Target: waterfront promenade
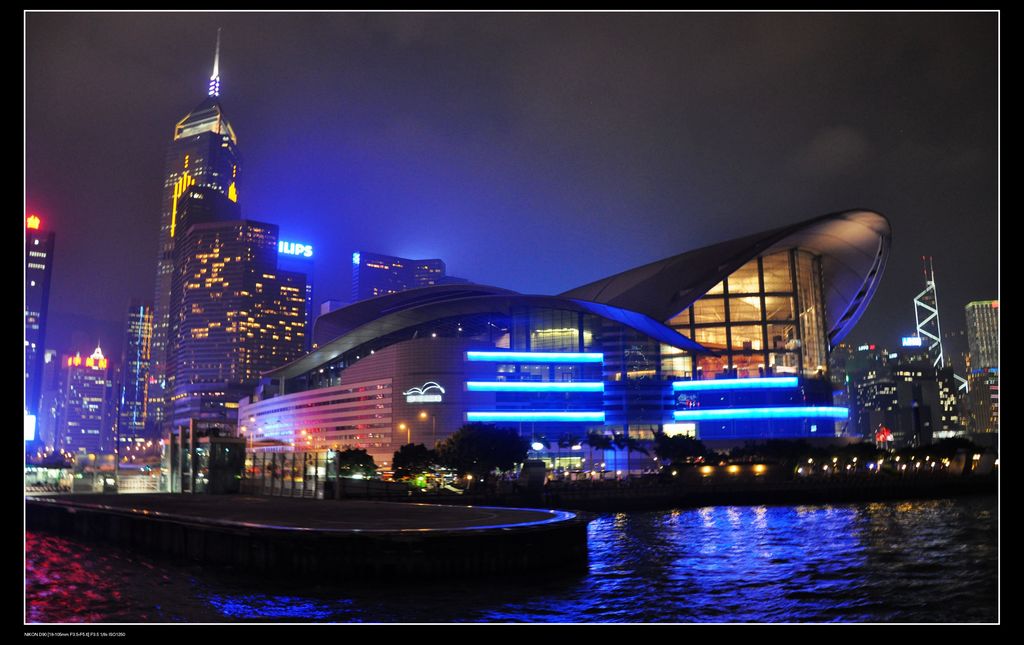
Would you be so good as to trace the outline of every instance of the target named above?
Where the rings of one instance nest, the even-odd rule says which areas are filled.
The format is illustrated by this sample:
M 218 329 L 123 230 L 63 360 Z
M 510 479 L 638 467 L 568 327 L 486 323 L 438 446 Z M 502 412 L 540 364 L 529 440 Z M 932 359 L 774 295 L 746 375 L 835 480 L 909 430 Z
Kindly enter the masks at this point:
M 738 480 L 714 479 L 674 482 L 655 479 L 635 479 L 615 481 L 552 483 L 533 493 L 521 489 L 483 488 L 459 496 L 442 491 L 419 493 L 408 499 L 420 502 L 571 509 L 592 512 L 609 512 L 695 508 L 713 506 L 756 505 L 832 504 L 945 498 L 972 495 L 996 494 L 998 490 L 997 474 L 978 476 L 953 476 L 937 474 L 902 478 L 881 476 L 822 478 L 807 478 L 784 480 L 749 478 Z
M 230 495 L 219 496 L 176 494 L 102 495 L 47 495 L 26 499 L 26 527 L 111 543 L 156 554 L 210 564 L 227 565 L 271 573 L 359 574 L 404 577 L 430 574 L 465 575 L 584 566 L 586 559 L 586 525 L 590 518 L 578 513 L 551 510 L 405 504 L 360 500 L 318 500 Z

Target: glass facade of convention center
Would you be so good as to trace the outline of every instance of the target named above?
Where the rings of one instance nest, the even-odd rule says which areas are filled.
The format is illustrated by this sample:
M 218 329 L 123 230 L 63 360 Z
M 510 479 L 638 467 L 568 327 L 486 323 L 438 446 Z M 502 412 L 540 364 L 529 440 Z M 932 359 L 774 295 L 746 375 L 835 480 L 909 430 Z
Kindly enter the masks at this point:
M 740 378 L 793 375 L 815 378 L 823 377 L 827 363 L 827 342 L 825 334 L 821 269 L 820 258 L 804 250 L 790 249 L 765 255 L 749 261 L 711 289 L 701 298 L 668 321 L 668 325 L 712 351 L 717 355 L 697 355 L 665 348 L 661 371 L 685 379 Z

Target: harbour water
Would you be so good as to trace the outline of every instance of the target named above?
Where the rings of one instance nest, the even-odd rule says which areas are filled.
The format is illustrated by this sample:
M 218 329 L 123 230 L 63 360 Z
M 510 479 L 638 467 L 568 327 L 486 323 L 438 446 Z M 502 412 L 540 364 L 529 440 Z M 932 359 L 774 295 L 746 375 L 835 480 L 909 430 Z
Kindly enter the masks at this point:
M 998 621 L 998 511 L 996 495 L 938 500 L 814 506 L 739 506 L 599 515 L 589 526 L 589 571 L 570 575 L 554 572 L 477 580 L 331 580 L 300 577 L 271 580 L 245 571 L 216 570 L 162 560 L 108 546 L 34 532 L 26 536 L 26 620 L 31 623 L 238 623 L 258 621 L 398 623 L 517 622 L 618 622 L 641 623 L 732 622 L 992 622 Z

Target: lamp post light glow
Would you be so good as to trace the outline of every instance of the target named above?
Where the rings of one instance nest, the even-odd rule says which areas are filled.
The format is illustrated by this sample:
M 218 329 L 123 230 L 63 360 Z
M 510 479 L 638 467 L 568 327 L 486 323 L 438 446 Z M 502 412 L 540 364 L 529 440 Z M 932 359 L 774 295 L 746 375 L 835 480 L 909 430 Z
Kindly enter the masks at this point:
M 427 413 L 429 412 L 425 411 L 420 411 L 418 416 L 420 420 L 425 420 L 429 417 L 431 419 L 432 431 L 432 445 L 436 445 L 436 415 L 431 415 Z

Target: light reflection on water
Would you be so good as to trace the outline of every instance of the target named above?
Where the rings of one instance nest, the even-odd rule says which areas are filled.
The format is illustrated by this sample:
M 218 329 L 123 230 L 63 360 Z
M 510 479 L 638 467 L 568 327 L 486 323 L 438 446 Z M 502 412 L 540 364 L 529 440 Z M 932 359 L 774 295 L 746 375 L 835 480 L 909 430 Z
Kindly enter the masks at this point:
M 28 535 L 28 622 L 241 622 L 254 620 L 292 622 L 777 622 L 991 622 L 996 620 L 998 555 L 996 497 L 831 506 L 764 507 L 724 507 L 601 515 L 589 527 L 590 572 L 574 576 L 540 574 L 480 582 L 321 580 L 276 580 L 154 559 L 111 548 L 43 534 Z

